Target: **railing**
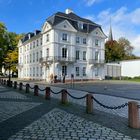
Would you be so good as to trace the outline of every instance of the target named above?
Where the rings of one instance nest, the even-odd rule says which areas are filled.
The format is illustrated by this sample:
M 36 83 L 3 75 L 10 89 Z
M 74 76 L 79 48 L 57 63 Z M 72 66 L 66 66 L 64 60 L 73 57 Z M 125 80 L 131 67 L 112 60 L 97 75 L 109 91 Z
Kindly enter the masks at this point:
M 75 60 L 76 62 L 75 57 L 69 57 L 55 56 L 51 56 L 47 57 L 44 57 L 40 58 L 39 62 L 40 60 L 40 63 L 45 62 L 51 62 L 49 63 L 56 62 L 75 62 Z
M 90 64 L 104 64 L 105 62 L 105 60 L 104 59 L 100 59 L 96 60 L 97 59 L 89 59 L 88 62 Z
M 14 89 L 17 89 L 17 86 L 19 86 L 19 90 L 23 90 L 23 87 L 25 87 L 25 92 L 28 93 L 30 92 L 30 89 L 32 89 L 34 93 L 34 96 L 39 96 L 39 91 L 45 91 L 45 98 L 46 100 L 50 100 L 51 96 L 51 92 L 53 94 L 61 94 L 61 103 L 64 104 L 68 103 L 68 96 L 69 96 L 73 99 L 79 100 L 84 99 L 86 99 L 86 112 L 89 113 L 93 113 L 93 101 L 97 102 L 96 103 L 104 108 L 111 110 L 115 110 L 120 109 L 127 107 L 128 107 L 128 126 L 132 127 L 133 128 L 140 128 L 140 124 L 139 111 L 140 105 L 138 105 L 138 103 L 134 101 L 130 101 L 120 105 L 115 106 L 109 106 L 102 103 L 94 97 L 94 95 L 89 93 L 81 97 L 76 97 L 74 96 L 65 89 L 63 89 L 57 92 L 52 91 L 50 87 L 45 87 L 44 89 L 40 89 L 38 85 L 34 85 L 32 88 L 28 83 L 25 85 L 22 83 L 17 83 L 17 81 L 13 81 L 15 82 L 11 82 L 11 86 L 9 87 L 14 87 Z M 3 79 L 0 79 L 0 83 L 1 85 L 6 86 L 7 81 Z

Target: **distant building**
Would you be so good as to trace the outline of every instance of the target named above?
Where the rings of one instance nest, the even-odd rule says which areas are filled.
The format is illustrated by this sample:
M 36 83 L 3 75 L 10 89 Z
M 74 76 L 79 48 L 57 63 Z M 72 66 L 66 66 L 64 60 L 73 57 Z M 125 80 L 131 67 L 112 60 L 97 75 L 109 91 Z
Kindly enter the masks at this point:
M 108 41 L 113 41 L 113 37 L 112 30 L 111 21 L 110 23 L 110 28 L 108 37 Z
M 73 73 L 74 79 L 80 80 L 81 78 L 86 80 L 97 79 L 104 79 L 104 63 L 105 55 L 104 57 L 105 51 L 104 44 L 106 36 L 103 32 L 101 26 L 87 19 L 82 18 L 77 15 L 71 10 L 67 8 L 66 13 L 58 12 L 47 19 L 42 27 L 41 31 L 37 30 L 34 33 L 30 32 L 25 35 L 19 42 L 18 47 L 19 50 L 18 75 L 19 78 L 33 79 L 44 80 L 50 81 L 54 75 L 57 75 L 57 79 L 62 79 L 62 75 L 65 75 L 65 80 L 70 80 Z
M 105 66 L 105 76 L 108 77 L 131 77 L 131 78 L 135 77 L 140 76 L 140 59 L 135 59 L 133 60 L 129 60 L 121 61 L 117 63 L 107 63 Z

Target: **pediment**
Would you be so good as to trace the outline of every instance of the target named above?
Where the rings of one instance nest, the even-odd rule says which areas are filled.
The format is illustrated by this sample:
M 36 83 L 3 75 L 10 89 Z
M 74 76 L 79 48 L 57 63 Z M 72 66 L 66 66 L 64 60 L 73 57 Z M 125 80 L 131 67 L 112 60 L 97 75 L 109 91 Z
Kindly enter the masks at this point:
M 102 30 L 98 27 L 92 31 L 91 34 L 94 36 L 103 38 L 107 38 L 107 37 Z
M 42 32 L 41 30 L 42 33 L 46 32 L 52 28 L 53 27 L 49 24 L 51 23 L 45 22 L 42 28 Z
M 73 27 L 69 21 L 65 20 L 55 26 L 54 28 L 56 29 L 68 31 L 77 32 L 77 30 Z

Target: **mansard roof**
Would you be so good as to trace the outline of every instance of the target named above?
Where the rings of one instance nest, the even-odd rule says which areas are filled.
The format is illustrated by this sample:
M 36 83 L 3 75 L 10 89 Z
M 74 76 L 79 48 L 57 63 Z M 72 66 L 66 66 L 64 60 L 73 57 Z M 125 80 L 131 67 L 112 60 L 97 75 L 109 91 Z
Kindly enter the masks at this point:
M 94 29 L 98 27 L 102 30 L 100 25 L 95 23 L 90 20 L 80 17 L 72 12 L 68 14 L 63 13 L 61 12 L 57 12 L 57 13 L 47 19 L 47 23 L 48 22 L 53 26 L 54 26 L 65 20 L 68 20 L 71 24 L 76 30 L 81 32 L 88 33 L 92 32 Z M 82 22 L 83 24 L 83 29 L 79 28 L 78 25 L 79 22 Z
M 103 32 L 101 27 L 100 25 L 95 23 L 92 21 L 85 18 L 83 18 L 79 16 L 72 12 L 68 13 L 68 14 L 60 12 L 58 12 L 46 19 L 46 20 L 51 26 L 55 26 L 60 23 L 64 21 L 64 20 L 68 20 L 71 25 L 78 31 L 84 33 L 91 33 L 94 29 L 99 28 L 101 28 L 99 29 Z M 41 33 L 41 31 L 37 30 L 36 29 L 35 33 L 31 32 L 28 33 L 21 39 L 22 43 L 23 43 L 28 40 L 37 35 Z M 83 24 L 83 28 L 79 28 L 79 23 L 82 23 Z
M 34 34 L 33 32 L 30 32 L 26 34 L 25 35 L 21 40 L 22 42 L 23 43 L 33 37 L 41 33 L 41 31 L 39 30 L 35 30 Z

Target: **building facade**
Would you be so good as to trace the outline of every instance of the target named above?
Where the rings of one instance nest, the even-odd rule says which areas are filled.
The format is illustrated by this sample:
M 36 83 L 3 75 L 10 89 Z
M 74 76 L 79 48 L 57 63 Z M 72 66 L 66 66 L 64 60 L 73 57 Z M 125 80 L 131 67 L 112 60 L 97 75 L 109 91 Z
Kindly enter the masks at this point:
M 104 46 L 105 39 L 106 37 L 101 28 L 101 26 L 89 20 L 80 17 L 75 14 L 72 10 L 67 9 L 65 13 L 58 12 L 47 19 L 42 28 L 41 31 L 36 30 L 34 33 L 28 33 L 20 40 L 18 45 L 19 51 L 18 78 L 34 79 L 50 81 L 50 78 L 55 75 L 57 76 L 57 79 L 60 79 L 65 75 L 66 80 L 70 80 L 72 75 L 74 76 L 74 79 L 79 80 L 84 79 L 88 80 L 95 79 L 104 79 L 104 61 L 105 57 L 104 55 L 105 51 Z

